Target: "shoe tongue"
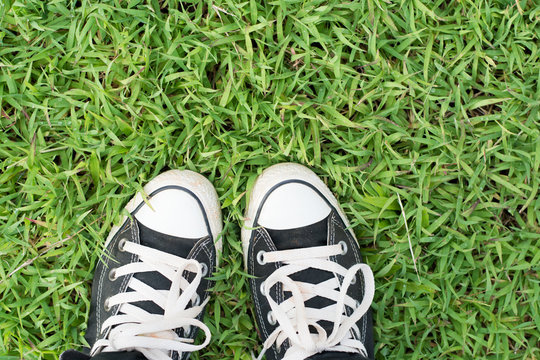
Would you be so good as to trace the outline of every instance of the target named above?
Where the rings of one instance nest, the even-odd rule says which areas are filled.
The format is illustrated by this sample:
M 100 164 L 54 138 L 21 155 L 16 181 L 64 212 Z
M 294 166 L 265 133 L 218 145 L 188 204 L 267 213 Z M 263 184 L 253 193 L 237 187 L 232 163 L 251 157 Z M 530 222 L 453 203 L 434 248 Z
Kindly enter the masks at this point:
M 328 228 L 329 217 L 310 225 L 294 229 L 282 230 L 278 230 L 266 229 L 275 245 L 278 250 L 284 250 L 304 248 L 320 246 L 326 246 L 328 243 Z M 328 280 L 334 276 L 332 273 L 314 268 L 310 268 L 296 273 L 290 276 L 291 280 L 315 284 Z M 305 307 L 320 309 L 326 307 L 335 303 L 335 302 L 324 297 L 316 296 L 305 302 Z M 328 321 L 318 321 L 319 325 L 323 327 L 329 336 L 333 329 L 333 323 Z M 284 295 L 285 300 L 290 297 L 291 293 L 286 291 Z
M 327 245 L 328 227 L 328 217 L 313 224 L 298 228 L 292 229 L 280 230 L 266 229 L 275 245 L 278 250 L 284 250 L 322 246 Z
M 178 256 L 186 259 L 194 245 L 199 239 L 191 239 L 172 236 L 161 233 L 151 229 L 138 222 L 139 232 L 140 244 L 151 248 Z M 171 281 L 161 274 L 154 271 L 148 272 L 137 273 L 133 276 L 137 279 L 157 290 L 169 290 L 171 285 Z M 164 310 L 152 301 L 133 302 L 132 304 L 154 314 L 163 314 Z M 163 337 L 160 332 L 156 337 Z
M 312 356 L 307 359 L 310 360 L 367 360 L 367 358 L 366 358 L 360 354 L 356 353 L 334 352 L 324 352 Z

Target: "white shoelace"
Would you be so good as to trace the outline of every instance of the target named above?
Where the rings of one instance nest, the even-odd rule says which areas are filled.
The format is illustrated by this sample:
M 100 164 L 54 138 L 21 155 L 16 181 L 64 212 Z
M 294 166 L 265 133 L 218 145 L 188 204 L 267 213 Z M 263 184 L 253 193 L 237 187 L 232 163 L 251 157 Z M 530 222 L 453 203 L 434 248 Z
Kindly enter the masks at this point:
M 274 271 L 263 283 L 260 290 L 266 297 L 272 309 L 268 316 L 270 322 L 278 322 L 278 327 L 268 336 L 258 360 L 262 359 L 265 352 L 275 343 L 279 348 L 288 338 L 290 346 L 285 353 L 284 360 L 297 360 L 304 359 L 323 351 L 331 351 L 357 353 L 367 356 L 367 350 L 361 341 L 354 338 L 351 332 L 360 333 L 356 324 L 368 310 L 373 299 L 375 288 L 373 273 L 367 264 L 357 264 L 348 269 L 328 259 L 332 256 L 341 255 L 347 251 L 345 242 L 336 245 L 258 253 L 257 258 L 263 263 L 282 262 L 282 266 Z M 341 286 L 337 275 L 318 284 L 314 284 L 292 280 L 289 276 L 309 268 L 324 270 L 344 277 Z M 362 272 L 364 283 L 364 295 L 361 303 L 347 295 L 347 289 L 355 281 L 358 270 Z M 279 304 L 270 296 L 269 291 L 276 283 L 281 283 L 284 291 L 292 292 L 291 297 Z M 334 301 L 335 303 L 322 309 L 306 308 L 304 303 L 317 295 Z M 328 334 L 317 322 L 323 320 L 334 323 L 332 333 Z M 347 316 L 345 305 L 355 310 Z M 317 334 L 310 333 L 310 327 L 316 330 Z
M 118 313 L 108 318 L 103 324 L 101 331 L 110 331 L 105 339 L 98 340 L 92 349 L 92 354 L 98 351 L 122 351 L 137 350 L 149 359 L 154 360 L 170 360 L 171 351 L 184 352 L 190 352 L 202 349 L 210 342 L 211 335 L 208 327 L 196 318 L 201 312 L 208 299 L 201 304 L 196 291 L 203 276 L 203 266 L 196 260 L 183 258 L 131 242 L 126 241 L 122 250 L 139 256 L 139 262 L 130 263 L 113 270 L 111 274 L 114 278 L 130 274 L 156 271 L 160 273 L 171 281 L 170 290 L 157 290 L 134 277 L 130 279 L 128 286 L 133 291 L 116 294 L 106 300 L 106 307 L 120 306 Z M 192 326 L 202 329 L 205 335 L 205 341 L 199 345 L 193 344 L 193 340 L 189 338 L 180 338 L 173 329 L 183 328 L 185 334 L 189 332 Z M 130 303 L 138 301 L 152 301 L 164 310 L 164 315 L 150 313 Z M 188 282 L 183 276 L 185 270 L 196 274 L 192 282 Z M 191 301 L 192 306 L 188 307 Z

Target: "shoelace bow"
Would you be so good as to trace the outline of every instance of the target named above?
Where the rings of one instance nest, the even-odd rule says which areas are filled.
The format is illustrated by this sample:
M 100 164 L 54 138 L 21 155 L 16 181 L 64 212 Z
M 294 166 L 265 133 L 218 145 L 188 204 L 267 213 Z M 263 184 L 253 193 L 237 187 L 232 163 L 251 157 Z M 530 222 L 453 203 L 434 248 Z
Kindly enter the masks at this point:
M 179 353 L 196 351 L 205 347 L 210 341 L 211 336 L 209 328 L 196 318 L 200 313 L 208 301 L 208 297 L 201 305 L 200 299 L 196 291 L 203 276 L 203 266 L 196 260 L 183 258 L 131 242 L 126 241 L 122 249 L 123 250 L 139 256 L 139 262 L 130 263 L 113 270 L 112 274 L 115 278 L 131 274 L 156 271 L 160 273 L 171 281 L 170 290 L 157 290 L 134 277 L 129 280 L 128 287 L 134 291 L 116 294 L 106 300 L 106 307 L 120 306 L 118 314 L 110 317 L 104 322 L 101 331 L 110 331 L 105 339 L 98 340 L 92 349 L 92 354 L 98 350 L 105 351 L 122 351 L 137 350 L 150 359 L 161 360 L 171 360 L 170 355 L 173 350 Z M 173 329 L 183 328 L 184 333 L 188 333 L 192 326 L 202 329 L 205 335 L 205 341 L 199 345 L 194 345 L 192 339 L 179 337 Z M 152 314 L 134 305 L 130 304 L 139 301 L 152 301 L 164 310 L 164 314 Z M 193 281 L 189 282 L 183 277 L 184 270 L 195 274 Z
M 290 346 L 285 353 L 284 360 L 294 360 L 305 359 L 311 356 L 324 351 L 331 351 L 357 353 L 367 356 L 367 351 L 363 343 L 352 336 L 351 330 L 359 334 L 359 330 L 356 324 L 368 310 L 373 299 L 375 287 L 373 274 L 369 266 L 365 264 L 357 264 L 349 269 L 329 260 L 330 256 L 341 255 L 346 251 L 345 243 L 335 245 L 261 253 L 263 263 L 270 263 L 281 262 L 282 266 L 274 271 L 261 285 L 261 290 L 268 300 L 272 310 L 268 315 L 270 319 L 278 323 L 278 327 L 270 334 L 264 344 L 263 350 L 257 359 L 261 359 L 266 351 L 275 343 L 279 348 L 288 338 Z M 344 277 L 340 286 L 337 275 L 318 284 L 314 284 L 291 280 L 290 275 L 311 268 L 327 271 Z M 361 304 L 347 295 L 348 288 L 355 281 L 355 277 L 358 271 L 362 272 L 364 283 L 364 294 Z M 284 291 L 290 291 L 293 295 L 279 304 L 270 296 L 270 290 L 276 283 L 281 283 Z M 335 303 L 322 309 L 306 308 L 305 302 L 317 295 L 335 301 Z M 333 331 L 328 335 L 324 328 L 317 323 L 322 320 L 333 322 Z M 348 317 L 345 313 L 345 305 L 355 310 Z M 310 333 L 310 328 L 316 330 L 316 334 Z

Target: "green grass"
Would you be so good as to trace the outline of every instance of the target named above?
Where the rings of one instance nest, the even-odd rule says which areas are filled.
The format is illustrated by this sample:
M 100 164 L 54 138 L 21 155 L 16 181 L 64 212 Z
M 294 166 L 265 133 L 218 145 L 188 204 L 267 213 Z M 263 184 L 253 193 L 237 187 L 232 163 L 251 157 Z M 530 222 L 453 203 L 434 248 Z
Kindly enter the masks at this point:
M 540 5 L 535 0 L 400 0 L 325 1 L 317 0 L 230 1 L 120 0 L 93 1 L 43 0 L 0 1 L 0 357 L 4 359 L 54 359 L 63 349 L 83 346 L 93 270 L 108 231 L 121 216 L 123 206 L 149 179 L 167 169 L 185 168 L 201 172 L 215 184 L 222 203 L 225 224 L 223 264 L 206 320 L 213 333 L 213 343 L 193 359 L 250 359 L 250 351 L 260 352 L 248 286 L 243 268 L 239 233 L 248 194 L 257 175 L 269 165 L 289 160 L 309 165 L 324 179 L 343 204 L 376 277 L 374 309 L 377 359 L 540 359 L 540 116 L 540 66 L 539 53 Z M 409 236 L 418 270 L 417 275 L 409 248 Z

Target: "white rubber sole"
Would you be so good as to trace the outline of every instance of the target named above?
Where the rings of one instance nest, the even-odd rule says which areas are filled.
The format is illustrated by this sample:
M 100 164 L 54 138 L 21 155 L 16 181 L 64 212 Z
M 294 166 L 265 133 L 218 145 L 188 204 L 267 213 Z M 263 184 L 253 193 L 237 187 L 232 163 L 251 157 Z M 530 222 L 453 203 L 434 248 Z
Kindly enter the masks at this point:
M 218 256 L 218 263 L 222 247 L 222 240 L 220 236 L 223 228 L 219 199 L 214 187 L 208 179 L 202 175 L 189 170 L 169 170 L 157 176 L 147 183 L 143 189 L 146 196 L 161 188 L 168 186 L 181 186 L 191 191 L 200 201 L 207 216 L 210 228 L 215 244 Z M 130 214 L 144 202 L 142 193 L 137 193 L 128 203 L 125 208 Z M 128 218 L 124 216 L 120 224 L 112 227 L 105 244 L 105 248 Z
M 246 267 L 247 261 L 247 256 L 255 217 L 260 206 L 266 194 L 276 185 L 288 180 L 301 180 L 307 182 L 318 190 L 337 211 L 345 226 L 349 228 L 349 223 L 337 200 L 323 181 L 310 169 L 302 165 L 294 163 L 280 163 L 272 166 L 266 169 L 257 177 L 250 195 L 244 220 L 244 225 L 241 230 L 241 234 L 244 257 L 244 264 Z M 351 235 L 356 239 L 354 234 L 351 230 Z

